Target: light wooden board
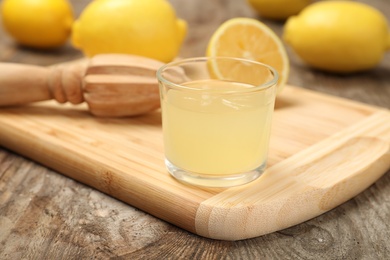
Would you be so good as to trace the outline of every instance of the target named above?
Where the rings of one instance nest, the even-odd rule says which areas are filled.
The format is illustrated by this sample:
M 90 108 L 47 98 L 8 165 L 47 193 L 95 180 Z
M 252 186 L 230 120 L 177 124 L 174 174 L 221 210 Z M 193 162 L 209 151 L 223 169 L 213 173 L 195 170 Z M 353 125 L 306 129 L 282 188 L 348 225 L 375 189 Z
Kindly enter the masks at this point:
M 160 111 L 134 118 L 114 119 L 92 117 L 85 106 L 60 105 L 54 102 L 44 102 L 29 106 L 0 109 L 0 145 L 8 148 L 55 170 L 191 232 L 215 239 L 236 240 L 254 237 L 286 228 L 319 215 L 341 204 L 367 188 L 390 168 L 390 111 L 294 87 L 287 86 L 277 100 L 273 123 L 268 168 L 258 180 L 246 185 L 226 189 L 216 188 L 201 188 L 185 185 L 176 181 L 166 172 L 163 159 L 163 149 Z

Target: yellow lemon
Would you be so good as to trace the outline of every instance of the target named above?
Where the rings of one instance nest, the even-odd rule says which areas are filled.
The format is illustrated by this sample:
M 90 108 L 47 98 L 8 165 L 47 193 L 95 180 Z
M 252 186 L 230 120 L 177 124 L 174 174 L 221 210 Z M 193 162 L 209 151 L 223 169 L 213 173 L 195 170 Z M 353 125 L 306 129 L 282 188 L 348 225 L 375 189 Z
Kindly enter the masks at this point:
M 63 45 L 69 38 L 73 21 L 73 13 L 71 4 L 66 0 L 4 0 L 1 7 L 2 20 L 5 30 L 19 43 L 26 46 L 38 48 L 51 48 Z
M 280 92 L 284 86 L 288 78 L 289 70 L 289 60 L 285 49 L 279 37 L 267 26 L 258 20 L 250 18 L 233 18 L 220 25 L 218 28 L 213 34 L 208 44 L 206 55 L 209 56 L 223 56 L 244 58 L 264 63 L 270 65 L 278 71 L 279 75 L 278 92 Z M 220 69 L 223 70 L 222 66 Z M 218 73 L 223 73 L 223 71 Z
M 318 2 L 307 7 L 297 16 L 289 18 L 285 26 L 283 36 L 285 40 L 302 60 L 315 68 L 333 72 L 346 73 L 361 71 L 372 68 L 380 62 L 384 54 L 390 47 L 390 37 L 388 25 L 385 16 L 377 10 L 365 4 L 349 1 L 325 1 Z
M 101 0 L 97 1 L 93 1 L 85 8 L 80 17 L 73 25 L 72 38 L 73 45 L 77 48 L 81 49 L 87 56 L 92 56 L 103 53 L 124 53 L 138 55 L 153 58 L 164 62 L 168 62 L 175 58 L 179 51 L 187 30 L 187 25 L 185 21 L 177 18 L 175 11 L 168 1 L 164 0 Z
M 304 8 L 312 2 L 311 0 L 247 0 L 250 5 L 254 8 L 260 16 L 271 19 L 279 20 L 283 20 L 289 17 L 289 16 L 297 14 Z

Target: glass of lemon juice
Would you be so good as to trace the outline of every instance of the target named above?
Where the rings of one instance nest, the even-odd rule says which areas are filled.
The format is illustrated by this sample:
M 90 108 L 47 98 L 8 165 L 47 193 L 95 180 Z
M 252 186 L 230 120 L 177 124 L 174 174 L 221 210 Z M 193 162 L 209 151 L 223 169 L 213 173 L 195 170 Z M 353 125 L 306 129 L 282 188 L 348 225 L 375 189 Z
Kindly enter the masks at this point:
M 276 93 L 278 77 L 276 70 L 269 66 L 255 61 L 238 58 L 222 57 L 202 57 L 175 61 L 160 68 L 157 73 L 160 89 L 165 156 L 165 162 L 169 173 L 178 180 L 188 184 L 213 187 L 226 187 L 244 184 L 254 180 L 260 176 L 266 167 L 272 117 Z

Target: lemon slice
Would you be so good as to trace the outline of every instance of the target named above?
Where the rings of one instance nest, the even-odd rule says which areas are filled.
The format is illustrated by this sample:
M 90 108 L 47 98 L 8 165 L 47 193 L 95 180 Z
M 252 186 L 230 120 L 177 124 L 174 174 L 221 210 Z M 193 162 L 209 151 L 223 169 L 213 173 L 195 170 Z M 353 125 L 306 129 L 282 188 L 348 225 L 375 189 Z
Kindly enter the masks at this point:
M 279 94 L 288 79 L 289 69 L 289 60 L 285 48 L 280 39 L 270 28 L 258 20 L 250 18 L 233 18 L 222 24 L 213 34 L 208 44 L 206 55 L 210 57 L 220 56 L 223 57 L 237 57 L 257 61 L 271 66 L 279 73 L 278 92 Z M 212 67 L 213 73 L 216 75 L 224 75 L 224 71 L 229 71 L 223 66 L 219 66 L 215 62 Z M 246 74 L 243 70 L 242 74 Z

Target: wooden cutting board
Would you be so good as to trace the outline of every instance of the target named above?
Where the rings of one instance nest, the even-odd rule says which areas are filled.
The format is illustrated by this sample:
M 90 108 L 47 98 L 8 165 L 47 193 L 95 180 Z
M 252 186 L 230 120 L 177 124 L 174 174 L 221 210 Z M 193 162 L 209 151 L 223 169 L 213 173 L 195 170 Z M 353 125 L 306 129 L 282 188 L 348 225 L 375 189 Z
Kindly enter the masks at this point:
M 85 106 L 61 105 L 51 101 L 29 106 L 0 109 L 0 145 L 16 152 L 138 208 L 189 231 L 210 238 L 228 240 L 239 240 L 258 236 L 286 228 L 319 215 L 350 199 L 371 185 L 390 168 L 390 111 L 294 87 L 287 86 L 277 100 L 273 123 L 268 169 L 259 179 L 246 185 L 230 188 L 199 188 L 182 184 L 174 180 L 167 172 L 164 165 L 160 111 L 134 118 L 117 119 L 97 118 L 90 115 Z

